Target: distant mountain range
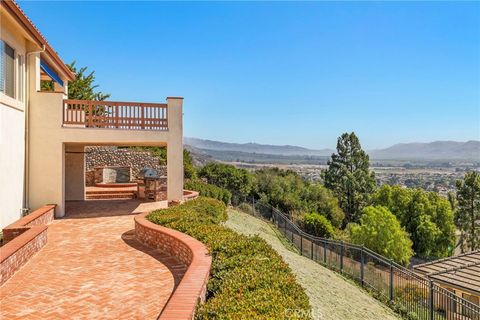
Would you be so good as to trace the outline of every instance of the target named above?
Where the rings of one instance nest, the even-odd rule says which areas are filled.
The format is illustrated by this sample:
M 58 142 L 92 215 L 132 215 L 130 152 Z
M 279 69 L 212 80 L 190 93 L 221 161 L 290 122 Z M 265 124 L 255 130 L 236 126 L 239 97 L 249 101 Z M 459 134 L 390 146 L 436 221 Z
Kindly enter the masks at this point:
M 248 153 L 267 154 L 272 155 L 295 156 L 304 155 L 313 156 L 330 156 L 333 150 L 329 149 L 315 150 L 297 146 L 285 145 L 272 145 L 252 143 L 231 143 L 200 139 L 196 138 L 184 138 L 184 144 L 200 149 L 219 151 L 235 151 Z
M 296 158 L 303 157 L 311 159 L 328 157 L 335 151 L 331 149 L 327 149 L 315 150 L 297 146 L 287 145 L 268 145 L 253 143 L 231 143 L 200 139 L 196 138 L 184 138 L 184 143 L 193 151 L 197 153 L 201 153 L 212 158 L 229 159 L 236 156 L 255 158 L 268 158 L 267 155 L 282 156 L 279 158 Z M 466 142 L 444 141 L 436 141 L 428 143 L 404 143 L 396 144 L 388 148 L 367 151 L 372 159 L 385 160 L 472 160 L 480 161 L 480 141 L 472 140 Z
M 436 141 L 428 143 L 406 143 L 396 144 L 386 149 L 374 150 L 369 151 L 370 156 L 374 159 L 415 159 L 438 160 L 475 160 L 480 161 L 480 141 L 471 140 L 466 142 L 444 141 Z

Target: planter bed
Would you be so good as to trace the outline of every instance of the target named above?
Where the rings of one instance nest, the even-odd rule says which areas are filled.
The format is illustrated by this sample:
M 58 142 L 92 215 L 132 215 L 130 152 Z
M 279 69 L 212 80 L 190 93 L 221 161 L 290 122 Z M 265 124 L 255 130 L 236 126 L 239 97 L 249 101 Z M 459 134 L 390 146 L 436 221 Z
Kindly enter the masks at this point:
M 239 234 L 223 225 L 227 218 L 225 205 L 219 201 L 201 197 L 181 205 L 154 212 L 146 217 L 149 221 L 187 234 L 199 240 L 207 246 L 212 256 L 213 261 L 207 288 L 207 294 L 205 303 L 198 306 L 194 318 L 198 319 L 311 319 L 311 313 L 308 298 L 302 288 L 297 282 L 291 270 L 276 251 L 262 239 L 257 236 L 251 237 Z

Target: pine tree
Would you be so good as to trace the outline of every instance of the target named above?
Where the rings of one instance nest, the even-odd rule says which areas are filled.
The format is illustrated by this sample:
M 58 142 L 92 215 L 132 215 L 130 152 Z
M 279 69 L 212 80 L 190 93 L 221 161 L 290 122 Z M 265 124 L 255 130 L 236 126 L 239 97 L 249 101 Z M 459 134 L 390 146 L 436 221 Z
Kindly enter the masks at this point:
M 110 94 L 106 94 L 102 92 L 95 92 L 98 85 L 94 85 L 95 80 L 94 71 L 87 74 L 86 75 L 87 67 L 83 67 L 79 69 L 76 68 L 76 62 L 74 61 L 68 65 L 69 69 L 75 74 L 75 79 L 68 84 L 68 95 L 69 99 L 102 101 L 110 97 Z
M 457 226 L 463 234 L 461 246 L 463 252 L 466 243 L 471 250 L 480 249 L 480 173 L 476 172 L 469 172 L 465 174 L 463 181 L 459 179 L 456 183 L 457 193 L 457 203 L 456 218 Z
M 344 227 L 348 222 L 358 222 L 363 208 L 368 204 L 370 194 L 374 191 L 376 183 L 374 173 L 369 170 L 369 157 L 361 147 L 359 140 L 353 131 L 352 133 L 344 133 L 337 141 L 337 153 L 332 155 L 331 160 L 328 161 L 328 168 L 323 173 L 324 182 L 326 187 L 332 190 L 338 198 L 340 206 L 345 213 Z

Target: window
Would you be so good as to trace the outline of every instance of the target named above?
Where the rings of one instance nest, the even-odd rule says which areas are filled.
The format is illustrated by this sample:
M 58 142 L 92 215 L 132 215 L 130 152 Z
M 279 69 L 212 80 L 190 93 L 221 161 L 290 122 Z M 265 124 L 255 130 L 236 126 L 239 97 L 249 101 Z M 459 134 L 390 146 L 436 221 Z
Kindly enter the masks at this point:
M 9 96 L 15 99 L 15 50 L 3 41 L 0 40 L 0 91 Z

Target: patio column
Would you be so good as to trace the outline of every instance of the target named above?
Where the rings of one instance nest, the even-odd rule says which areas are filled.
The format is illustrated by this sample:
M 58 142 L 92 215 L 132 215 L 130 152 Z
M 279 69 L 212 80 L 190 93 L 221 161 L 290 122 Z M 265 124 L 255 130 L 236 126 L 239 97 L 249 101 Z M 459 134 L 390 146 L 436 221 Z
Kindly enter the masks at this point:
M 168 201 L 179 201 L 183 200 L 183 181 L 184 177 L 183 168 L 183 107 L 183 98 L 179 97 L 167 97 L 168 111 L 168 132 L 167 155 L 167 197 Z

